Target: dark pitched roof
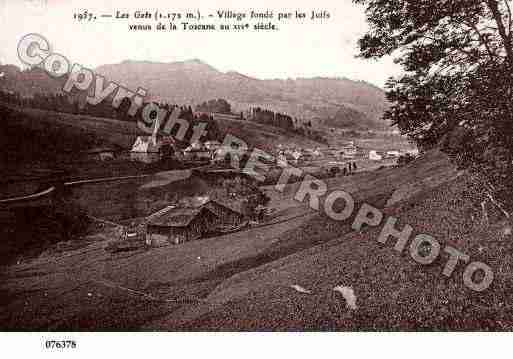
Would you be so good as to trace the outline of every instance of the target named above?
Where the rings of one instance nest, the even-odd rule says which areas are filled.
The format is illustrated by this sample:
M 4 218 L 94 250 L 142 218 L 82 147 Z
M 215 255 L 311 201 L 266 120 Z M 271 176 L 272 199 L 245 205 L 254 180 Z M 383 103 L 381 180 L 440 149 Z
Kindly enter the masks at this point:
M 245 215 L 246 211 L 242 201 L 240 200 L 233 200 L 216 198 L 211 200 L 205 204 L 205 205 L 210 202 L 212 202 L 218 205 L 226 208 L 238 214 Z
M 241 200 L 216 199 L 212 199 L 195 207 L 181 207 L 169 206 L 152 214 L 146 218 L 148 225 L 171 227 L 185 227 L 189 225 L 193 219 L 199 215 L 203 215 L 207 212 L 214 213 L 208 209 L 209 204 L 212 204 L 223 207 L 231 211 L 240 215 L 247 215 L 245 208 Z
M 202 212 L 207 209 L 202 206 L 197 208 L 170 208 L 167 210 L 157 212 L 157 214 L 151 215 L 149 218 L 148 224 L 157 226 L 174 227 L 185 227 L 189 225 L 193 219 L 199 215 Z

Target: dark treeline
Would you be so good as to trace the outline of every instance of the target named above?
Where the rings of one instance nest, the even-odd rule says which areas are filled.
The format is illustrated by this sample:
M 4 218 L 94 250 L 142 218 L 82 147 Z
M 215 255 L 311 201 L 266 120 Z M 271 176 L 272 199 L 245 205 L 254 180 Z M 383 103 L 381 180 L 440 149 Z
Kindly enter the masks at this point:
M 32 108 L 50 111 L 112 119 L 123 121 L 142 121 L 142 112 L 147 103 L 145 103 L 139 108 L 134 116 L 129 115 L 129 110 L 131 106 L 131 100 L 127 98 L 123 99 L 117 108 L 113 106 L 112 98 L 108 98 L 96 105 L 92 105 L 86 102 L 85 98 L 77 95 L 53 94 L 36 94 L 32 97 L 24 97 L 17 93 L 0 91 L 0 101 L 22 107 L 27 108 Z M 184 140 L 184 147 L 193 134 L 194 127 L 202 122 L 207 124 L 206 133 L 202 140 L 221 140 L 222 136 L 217 123 L 212 116 L 204 114 L 196 115 L 190 106 L 181 106 L 173 104 L 153 102 L 161 109 L 166 110 L 167 116 L 160 123 L 161 129 L 163 128 L 170 114 L 174 111 L 179 111 L 178 119 L 184 119 L 190 124 L 186 133 Z M 171 135 L 176 136 L 179 130 L 179 126 L 175 125 L 171 130 Z M 150 118 L 154 119 L 157 115 L 156 111 L 150 114 Z
M 286 129 L 290 130 L 294 129 L 294 121 L 290 116 L 257 107 L 252 109 L 252 115 L 251 117 L 253 121 L 263 124 L 269 125 Z
M 128 98 L 124 98 L 116 109 L 113 105 L 113 96 L 108 97 L 99 104 L 92 105 L 87 102 L 84 94 L 77 93 L 67 94 L 58 93 L 42 94 L 38 93 L 31 97 L 25 97 L 15 92 L 0 92 L 0 101 L 23 107 L 33 108 L 51 111 L 119 120 L 120 121 L 141 121 L 143 110 L 146 104 L 139 107 L 135 115 L 131 116 L 128 112 L 133 102 Z M 209 113 L 230 113 L 231 107 L 229 103 L 222 99 L 207 101 L 195 108 L 201 114 L 195 114 L 191 106 L 182 106 L 160 102 L 154 102 L 159 108 L 167 112 L 167 116 L 176 110 L 181 111 L 178 118 L 187 120 L 190 125 L 185 138 L 185 143 L 192 136 L 194 126 L 201 122 L 207 123 L 206 134 L 203 140 L 222 140 L 222 135 L 216 121 Z M 251 120 L 258 123 L 281 128 L 286 130 L 322 143 L 326 143 L 323 133 L 312 128 L 311 122 L 302 123 L 288 115 L 263 109 L 258 107 L 252 109 Z M 170 135 L 177 135 L 180 126 L 174 126 Z M 167 119 L 159 123 L 163 127 Z
M 222 99 L 214 99 L 202 103 L 202 104 L 196 106 L 196 111 L 201 112 L 211 113 L 215 113 L 230 114 L 231 112 L 231 106 L 226 100 Z
M 297 119 L 285 114 L 263 109 L 258 107 L 252 109 L 250 117 L 252 121 L 281 128 L 291 132 L 294 132 L 298 134 L 309 138 L 321 143 L 328 143 L 322 132 L 312 129 L 312 125 L 311 121 L 302 123 Z

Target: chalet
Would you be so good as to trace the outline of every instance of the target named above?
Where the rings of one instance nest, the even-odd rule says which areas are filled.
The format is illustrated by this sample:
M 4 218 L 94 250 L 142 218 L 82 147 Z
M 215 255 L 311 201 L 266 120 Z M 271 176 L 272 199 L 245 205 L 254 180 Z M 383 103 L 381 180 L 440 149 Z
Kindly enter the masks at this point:
M 245 200 L 223 200 L 217 199 L 215 200 L 211 200 L 204 204 L 204 207 L 216 215 L 217 219 L 213 225 L 220 226 L 236 226 L 241 224 L 250 214 L 247 208 Z
M 132 147 L 131 152 L 134 153 L 154 153 L 163 155 L 165 157 L 169 157 L 174 155 L 175 151 L 175 142 L 172 136 L 138 136 Z
M 207 233 L 211 227 L 211 224 L 216 220 L 216 216 L 204 206 L 197 208 L 172 208 L 154 217 L 148 222 L 146 239 L 148 244 L 158 246 L 169 243 L 176 244 L 198 239 Z
M 138 136 L 131 149 L 131 152 L 140 153 L 158 153 L 159 151 L 159 147 L 158 147 L 156 139 L 151 136 Z
M 132 147 L 131 152 L 138 153 L 159 153 L 159 147 L 157 137 L 158 139 L 158 132 L 160 124 L 158 118 L 154 125 L 153 132 L 151 136 L 138 136 Z
M 233 203 L 222 203 L 217 200 L 210 200 L 205 203 L 196 207 L 186 207 L 178 208 L 170 206 L 148 217 L 146 232 L 146 241 L 149 245 L 158 246 L 169 244 L 178 244 L 193 240 L 199 239 L 207 234 L 222 231 L 228 228 L 233 228 L 240 225 L 246 217 L 243 205 L 237 205 Z
M 165 156 L 163 157 L 170 157 L 175 153 L 176 149 L 176 144 L 173 137 L 168 135 L 163 136 L 159 133 L 160 123 L 158 119 L 157 119 L 154 125 L 153 132 L 151 136 L 138 136 L 131 149 L 131 153 L 155 153 L 160 154 Z

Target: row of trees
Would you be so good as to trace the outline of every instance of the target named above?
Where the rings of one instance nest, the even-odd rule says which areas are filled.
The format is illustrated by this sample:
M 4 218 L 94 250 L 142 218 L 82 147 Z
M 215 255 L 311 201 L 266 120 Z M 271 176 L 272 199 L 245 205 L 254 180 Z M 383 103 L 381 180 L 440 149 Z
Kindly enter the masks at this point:
M 294 129 L 294 122 L 291 116 L 272 111 L 263 109 L 258 107 L 252 109 L 252 120 L 259 123 L 273 126 L 278 127 L 285 129 Z
M 36 94 L 32 97 L 24 97 L 17 93 L 13 92 L 4 92 L 0 91 L 0 101 L 23 107 L 35 108 L 44 110 L 68 113 L 78 115 L 84 115 L 105 118 L 115 119 L 123 121 L 134 121 L 142 119 L 142 111 L 144 103 L 134 116 L 130 116 L 128 112 L 131 105 L 130 99 L 126 98 L 122 101 L 118 108 L 114 108 L 111 101 L 106 100 L 97 105 L 91 105 L 86 103 L 83 99 L 72 96 L 61 94 Z M 192 137 L 194 126 L 202 122 L 207 123 L 206 134 L 203 140 L 222 140 L 222 134 L 216 121 L 210 116 L 203 114 L 198 116 L 194 114 L 191 106 L 181 106 L 164 103 L 157 103 L 158 107 L 167 110 L 168 115 L 175 111 L 179 111 L 179 118 L 184 119 L 190 124 L 184 140 L 184 146 L 188 145 L 188 140 Z M 176 135 L 180 127 L 175 125 L 171 132 L 172 135 Z M 160 126 L 164 126 L 163 122 Z
M 268 110 L 264 110 L 258 107 L 252 109 L 252 120 L 256 122 L 281 128 L 309 138 L 320 143 L 328 143 L 323 133 L 320 131 L 313 129 L 311 121 L 302 123 L 295 118 L 293 119 L 291 116 Z
M 231 112 L 231 106 L 226 100 L 222 99 L 214 99 L 202 103 L 202 104 L 196 106 L 196 111 L 200 112 L 213 113 L 230 114 Z
M 405 75 L 388 81 L 386 87 L 388 99 L 392 105 L 383 117 L 390 120 L 423 149 L 439 146 L 453 158 L 460 167 L 469 170 L 484 188 L 483 195 L 498 206 L 508 216 L 513 207 L 513 140 L 513 21 L 511 0 L 352 0 L 365 6 L 370 29 L 359 41 L 361 56 L 365 58 L 377 58 L 391 54 L 395 55 L 398 63 L 402 65 Z

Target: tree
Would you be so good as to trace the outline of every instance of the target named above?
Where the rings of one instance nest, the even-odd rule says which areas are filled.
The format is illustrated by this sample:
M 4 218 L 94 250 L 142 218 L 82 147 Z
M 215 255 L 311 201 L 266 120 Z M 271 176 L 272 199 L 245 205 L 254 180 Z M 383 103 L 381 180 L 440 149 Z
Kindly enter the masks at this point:
M 513 66 L 513 55 L 511 39 L 512 24 L 510 0 L 441 0 L 435 1 L 423 0 L 354 0 L 355 3 L 365 4 L 367 8 L 367 18 L 372 28 L 359 42 L 362 56 L 367 58 L 384 56 L 400 49 L 405 52 L 398 59 L 406 71 L 421 72 L 428 70 L 461 70 L 470 69 L 476 65 L 507 60 L 508 66 Z
M 221 113 L 230 114 L 231 112 L 231 106 L 226 100 L 222 99 L 219 99 L 215 100 L 209 100 L 208 102 L 204 102 L 196 107 L 196 110 L 200 112 L 217 113 Z
M 461 168 L 468 169 L 481 180 L 487 190 L 484 195 L 499 206 L 507 216 L 513 207 L 511 195 L 513 180 L 509 179 L 513 169 L 513 142 L 511 138 L 513 127 L 512 79 L 513 69 L 513 21 L 511 0 L 352 0 L 358 4 L 365 4 L 370 30 L 359 40 L 360 56 L 364 58 L 376 58 L 393 54 L 404 69 L 404 76 L 389 80 L 386 85 L 387 97 L 392 107 L 383 115 L 424 149 L 439 146 L 453 158 Z

